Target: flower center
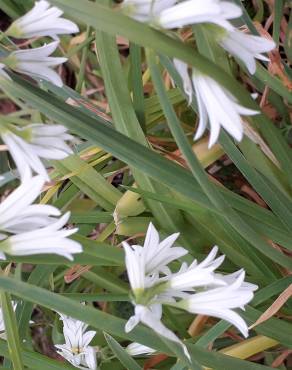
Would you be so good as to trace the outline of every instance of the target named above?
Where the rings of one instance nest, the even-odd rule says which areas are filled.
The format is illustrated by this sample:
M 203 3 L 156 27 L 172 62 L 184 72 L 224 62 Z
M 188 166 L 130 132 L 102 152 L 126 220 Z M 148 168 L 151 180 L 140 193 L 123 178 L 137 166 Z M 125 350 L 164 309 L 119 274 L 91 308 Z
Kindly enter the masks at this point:
M 77 347 L 72 347 L 71 350 L 74 355 L 77 355 L 83 352 L 84 351 L 83 348 Z
M 155 285 L 149 288 L 145 289 L 138 289 L 134 291 L 134 299 L 135 303 L 140 305 L 147 306 L 149 305 L 156 296 L 164 292 L 167 288 L 167 283 L 163 282 Z

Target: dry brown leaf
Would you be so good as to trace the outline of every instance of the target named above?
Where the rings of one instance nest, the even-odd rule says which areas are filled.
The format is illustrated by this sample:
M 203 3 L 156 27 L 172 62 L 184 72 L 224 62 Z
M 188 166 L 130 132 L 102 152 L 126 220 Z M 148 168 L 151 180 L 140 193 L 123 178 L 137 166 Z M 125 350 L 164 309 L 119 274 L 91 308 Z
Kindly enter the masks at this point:
M 116 39 L 118 45 L 120 46 L 124 46 L 129 47 L 129 40 L 126 38 L 122 36 L 117 36 Z
M 267 208 L 268 208 L 266 204 L 263 200 L 251 187 L 246 184 L 243 184 L 240 190 L 246 194 L 258 204 L 262 207 Z
M 146 361 L 144 366 L 143 369 L 144 370 L 149 370 L 153 368 L 155 366 L 159 364 L 164 361 L 164 360 L 168 358 L 168 356 L 164 354 L 157 354 L 150 359 Z
M 268 68 L 272 75 L 278 76 L 281 80 L 283 84 L 287 89 L 292 90 L 292 82 L 288 75 L 286 73 L 284 68 L 279 50 L 275 49 L 273 51 L 269 53 L 270 62 Z M 256 22 L 254 24 L 257 30 L 260 34 L 260 35 L 269 39 L 271 39 L 271 37 L 267 30 L 260 24 L 260 23 Z
M 266 321 L 276 314 L 292 295 L 292 284 L 290 284 L 279 296 L 269 308 L 258 318 L 254 324 L 249 327 L 249 329 L 251 329 Z
M 111 122 L 112 121 L 110 116 L 103 112 L 99 110 L 99 109 L 89 102 L 83 99 L 74 99 L 70 97 L 66 100 L 66 102 L 67 104 L 73 106 L 78 107 L 82 106 L 86 108 L 97 115 L 101 117 L 107 121 Z
M 246 136 L 256 144 L 258 144 L 262 151 L 276 166 L 280 168 L 280 167 L 279 163 L 271 150 L 257 131 L 250 125 L 248 121 L 242 120 L 244 128 L 244 132 Z
M 281 59 L 281 57 L 278 51 L 274 51 L 270 53 L 270 58 L 269 71 L 274 75 L 278 76 L 281 80 L 284 86 L 290 91 L 292 90 L 292 82 L 289 77 L 286 73 L 283 65 Z
M 285 350 L 282 354 L 275 359 L 272 364 L 271 367 L 276 368 L 277 368 L 283 364 L 283 363 L 286 359 L 286 358 L 292 354 L 292 350 L 290 348 L 289 350 Z
M 200 334 L 204 328 L 204 327 L 206 323 L 209 318 L 209 316 L 201 315 L 197 315 L 190 326 L 188 330 L 189 335 L 192 337 L 194 337 Z
M 68 269 L 64 276 L 64 279 L 66 283 L 71 283 L 78 278 L 84 273 L 88 271 L 93 267 L 88 265 L 87 266 L 75 265 Z
M 84 32 L 74 37 L 70 40 L 70 46 L 73 46 L 78 45 L 84 42 L 86 38 L 86 33 Z

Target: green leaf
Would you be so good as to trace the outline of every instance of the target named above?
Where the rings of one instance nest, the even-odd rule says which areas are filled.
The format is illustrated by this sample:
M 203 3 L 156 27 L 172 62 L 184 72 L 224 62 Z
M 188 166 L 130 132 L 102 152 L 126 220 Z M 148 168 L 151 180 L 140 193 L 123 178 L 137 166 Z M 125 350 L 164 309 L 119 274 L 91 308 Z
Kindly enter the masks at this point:
M 113 352 L 122 364 L 129 370 L 142 370 L 142 369 L 137 363 L 125 350 L 115 339 L 108 334 L 104 333 L 105 338 L 109 346 Z
M 87 195 L 94 201 L 103 208 L 108 211 L 113 211 L 116 203 L 122 195 L 115 187 L 105 180 L 103 176 L 101 175 L 94 169 L 84 161 L 75 155 L 72 155 L 67 158 L 61 161 L 54 161 L 54 165 L 62 175 L 66 175 L 72 172 L 77 174 L 71 177 L 70 180 L 82 191 Z
M 20 346 L 20 343 L 15 315 L 11 301 L 10 295 L 1 290 L 0 292 L 1 302 L 1 307 L 3 314 L 4 324 L 5 328 L 5 332 L 7 339 L 10 356 L 13 366 L 14 370 L 23 370 L 23 365 Z
M 33 303 L 25 301 L 22 305 L 17 305 L 16 312 L 16 316 L 18 327 L 19 336 L 21 341 L 26 338 L 28 329 L 29 328 L 29 324 L 33 310 Z M 49 279 L 49 275 L 55 271 L 57 267 L 56 265 L 50 266 L 45 266 L 39 265 L 41 266 L 36 266 L 30 275 L 27 281 L 28 283 L 33 284 L 38 286 L 42 286 L 47 284 Z
M 168 124 L 173 135 L 190 168 L 191 172 L 207 196 L 216 208 L 222 215 L 225 221 L 255 248 L 266 255 L 270 246 L 262 240 L 261 236 L 244 221 L 239 215 L 222 196 L 215 186 L 210 180 L 200 164 L 189 143 L 177 117 L 175 112 L 166 95 L 162 79 L 157 66 L 153 52 L 148 52 L 148 62 L 151 72 L 152 78 L 166 116 Z M 258 267 L 268 274 L 270 273 L 268 266 L 262 266 L 259 260 Z M 280 263 L 284 256 L 274 256 L 276 262 Z M 250 258 L 257 258 L 252 249 L 249 249 Z
M 148 147 L 149 146 L 136 115 L 127 86 L 120 60 L 119 52 L 117 47 L 115 38 L 102 32 L 96 32 L 96 42 L 99 61 L 101 67 L 111 111 L 116 129 L 125 135 L 135 140 L 136 142 Z M 170 232 L 177 232 L 184 221 L 180 212 L 175 212 L 164 205 L 155 203 L 147 199 L 148 205 L 157 221 L 164 229 Z M 154 181 L 136 167 L 132 169 L 134 177 L 141 188 L 159 193 L 170 191 L 162 185 Z M 189 242 L 185 240 L 185 245 Z

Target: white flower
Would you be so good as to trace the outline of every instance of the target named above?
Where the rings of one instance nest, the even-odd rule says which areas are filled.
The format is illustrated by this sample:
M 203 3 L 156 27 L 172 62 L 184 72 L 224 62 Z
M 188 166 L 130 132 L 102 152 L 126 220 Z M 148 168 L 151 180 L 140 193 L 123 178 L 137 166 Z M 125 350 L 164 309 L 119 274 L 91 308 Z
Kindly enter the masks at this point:
M 126 347 L 126 351 L 130 356 L 134 356 L 145 355 L 143 354 L 149 355 L 155 352 L 156 352 L 156 350 L 147 346 L 143 345 L 139 343 L 133 342 Z
M 55 221 L 56 221 L 55 216 L 60 216 L 60 211 L 55 207 L 48 205 L 32 205 L 31 203 L 39 196 L 45 180 L 40 176 L 30 177 L 27 171 L 20 186 L 9 195 L 0 205 L 0 230 L 6 232 L 18 234 L 23 232 L 35 230 L 36 228 L 43 227 Z
M 158 280 L 158 271 L 166 272 L 170 271 L 166 265 L 182 255 L 188 253 L 182 248 L 170 248 L 178 236 L 178 234 L 174 234 L 159 243 L 159 236 L 154 226 L 150 222 L 143 247 L 138 245 L 130 246 L 124 242 L 123 245 L 125 252 L 125 261 L 129 280 L 134 297 L 133 303 L 135 307 L 135 313 L 128 321 L 125 327 L 126 332 L 130 331 L 140 322 L 148 326 L 161 335 L 180 344 L 188 358 L 189 355 L 185 346 L 175 334 L 164 326 L 161 321 L 162 311 L 162 307 L 159 301 L 160 298 L 164 301 L 170 301 L 174 299 L 165 295 L 160 297 L 159 291 L 152 292 L 152 287 L 154 290 Z
M 73 260 L 73 254 L 82 252 L 82 246 L 77 242 L 67 238 L 69 236 L 75 233 L 79 229 L 65 229 L 63 228 L 68 221 L 70 216 L 70 212 L 68 212 L 54 222 L 51 222 L 48 226 L 6 237 L 2 233 L 0 236 L 2 240 L 0 243 L 0 259 L 6 259 L 4 252 L 10 255 L 20 256 L 36 254 L 56 254 L 64 257 L 70 260 Z
M 239 329 L 242 334 L 246 337 L 248 336 L 248 327 L 244 320 L 233 310 L 237 308 L 244 309 L 244 306 L 253 299 L 255 287 L 249 286 L 244 283 L 245 274 L 243 270 L 233 283 L 227 286 L 211 289 L 204 292 L 199 292 L 192 295 L 187 299 L 185 299 L 177 303 L 176 306 L 184 309 L 191 313 L 214 316 L 229 322 Z
M 164 9 L 169 7 L 175 4 L 176 0 L 124 0 L 122 4 L 121 3 L 121 8 L 125 14 L 139 21 L 144 22 L 148 22 L 157 17 L 160 12 Z
M 5 69 L 5 64 L 1 63 L 0 64 L 0 79 L 2 78 L 11 80 L 10 76 L 5 72 L 4 67 Z
M 242 123 L 241 115 L 255 115 L 260 113 L 254 110 L 249 109 L 242 106 L 237 102 L 234 96 L 221 86 L 212 78 L 197 71 L 193 67 L 192 74 L 192 79 L 193 87 L 195 91 L 198 105 L 198 111 L 200 119 L 197 131 L 194 137 L 194 141 L 198 139 L 202 136 L 206 129 L 208 120 L 210 124 L 210 133 L 209 148 L 212 147 L 219 137 L 221 126 L 232 136 L 238 141 L 241 141 L 243 136 L 244 131 Z M 191 102 L 193 93 L 187 64 L 179 60 L 175 59 L 174 64 L 182 79 L 185 92 L 189 99 L 189 103 Z
M 232 25 L 228 20 L 240 17 L 242 13 L 241 8 L 236 5 L 226 1 L 216 0 L 186 0 L 165 9 L 160 12 L 156 19 L 156 22 L 160 27 L 168 29 L 184 27 L 185 26 L 200 23 L 214 23 L 226 29 L 232 29 Z
M 80 369 L 88 369 L 97 370 L 96 351 L 92 346 L 88 345 L 96 334 L 96 331 L 86 331 L 88 325 L 83 322 L 62 314 L 60 314 L 60 318 L 63 322 L 63 333 L 65 340 L 65 344 L 58 344 L 54 346 L 58 349 L 58 353 L 74 366 Z
M 15 38 L 29 38 L 34 37 L 49 36 L 56 39 L 58 34 L 69 34 L 79 32 L 79 29 L 77 25 L 71 21 L 60 17 L 63 13 L 63 11 L 56 7 L 50 7 L 50 5 L 46 0 L 36 1 L 33 8 L 23 16 L 14 21 L 11 25 L 6 32 L 6 35 L 11 36 Z
M 177 273 L 171 274 L 164 279 L 160 280 L 167 280 L 170 289 L 176 291 L 192 291 L 193 288 L 205 286 L 212 284 L 217 285 L 225 285 L 224 279 L 221 279 L 221 275 L 214 274 L 214 270 L 219 267 L 222 263 L 224 259 L 224 255 L 216 259 L 215 258 L 219 247 L 215 246 L 206 258 L 202 262 L 198 264 L 196 259 L 189 267 L 186 263 L 183 263 L 180 269 Z
M 3 141 L 7 146 L 15 162 L 21 177 L 23 177 L 28 168 L 40 175 L 47 181 L 50 180 L 44 165 L 39 158 L 52 159 L 63 159 L 72 153 L 72 151 L 65 141 L 73 138 L 71 135 L 67 134 L 67 130 L 63 125 L 59 125 L 32 124 L 23 128 L 19 128 L 15 126 L 11 126 L 7 129 L 3 129 L 0 133 Z
M 159 234 L 151 223 L 146 236 L 144 247 L 138 245 L 129 247 L 128 243 L 124 243 L 126 265 L 132 292 L 132 303 L 134 307 L 134 315 L 128 320 L 124 331 L 129 332 L 140 322 L 149 327 L 160 335 L 181 345 L 187 357 L 189 357 L 188 351 L 180 339 L 161 322 L 163 305 L 168 305 L 186 310 L 194 313 L 219 317 L 232 323 L 246 336 L 248 332 L 246 322 L 232 309 L 243 308 L 253 297 L 253 291 L 257 289 L 256 285 L 244 282 L 245 272 L 241 270 L 229 275 L 224 275 L 214 272 L 224 261 L 224 256 L 216 258 L 218 247 L 214 247 L 205 259 L 199 263 L 195 260 L 189 267 L 184 262 L 177 273 L 172 273 L 168 265 L 176 258 L 180 258 L 186 252 L 183 248 L 175 253 L 171 251 L 176 249 L 171 247 L 178 235 L 174 234 L 159 244 Z M 156 246 L 156 256 L 154 246 Z
M 196 94 L 200 119 L 198 128 L 194 138 L 196 140 L 202 136 L 207 126 L 208 118 L 210 125 L 210 131 L 209 148 L 212 147 L 217 140 L 219 136 L 221 125 L 236 141 L 241 141 L 243 136 L 243 127 L 241 117 L 241 115 L 255 115 L 260 113 L 254 110 L 249 109 L 242 106 L 237 102 L 234 96 L 210 77 L 193 70 L 192 80 Z
M 52 68 L 63 63 L 67 61 L 67 58 L 59 57 L 49 57 L 57 48 L 60 42 L 56 41 L 41 47 L 32 49 L 17 50 L 12 52 L 3 62 L 5 64 L 10 68 L 18 72 L 38 79 L 42 79 L 47 80 L 56 85 L 62 87 L 63 83 L 60 77 Z
M 172 234 L 161 242 L 159 240 L 159 235 L 156 229 L 151 222 L 148 227 L 143 247 L 135 245 L 132 245 L 131 248 L 135 250 L 137 249 L 137 255 L 136 257 L 144 267 L 140 271 L 141 274 L 150 274 L 162 272 L 165 273 L 169 273 L 170 269 L 166 266 L 174 260 L 178 259 L 188 253 L 188 251 L 181 247 L 173 247 L 174 242 L 175 242 L 179 235 L 179 233 Z M 123 246 L 128 250 L 129 246 L 127 243 L 123 242 Z M 141 253 L 143 256 L 138 255 Z
M 256 72 L 256 63 L 255 59 L 261 59 L 259 60 L 269 61 L 269 59 L 260 53 L 268 52 L 274 49 L 277 45 L 273 41 L 263 37 L 246 34 L 238 30 L 234 29 L 223 33 L 224 36 L 221 36 L 217 39 L 221 46 L 234 56 L 243 61 L 247 68 L 250 73 L 253 74 Z

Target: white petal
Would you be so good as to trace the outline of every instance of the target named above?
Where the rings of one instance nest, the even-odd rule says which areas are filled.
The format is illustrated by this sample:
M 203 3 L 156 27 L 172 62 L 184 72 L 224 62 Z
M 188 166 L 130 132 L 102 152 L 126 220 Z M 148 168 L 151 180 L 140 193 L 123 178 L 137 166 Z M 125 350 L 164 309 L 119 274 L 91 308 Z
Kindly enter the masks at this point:
M 260 53 L 272 51 L 276 46 L 275 42 L 262 37 L 257 36 L 249 35 L 235 29 L 226 33 L 224 37 L 219 41 L 220 43 L 229 53 L 243 61 L 250 73 L 254 74 L 256 70 L 256 63 L 255 59 L 268 60 L 265 56 Z
M 164 337 L 181 345 L 183 349 L 186 356 L 190 359 L 190 356 L 186 347 L 178 337 L 170 330 L 158 319 L 156 317 L 149 309 L 143 306 L 136 306 L 135 311 L 140 317 L 141 322 L 143 323 L 160 335 Z
M 137 356 L 145 354 L 151 354 L 157 351 L 153 349 L 144 345 L 135 342 L 130 344 L 126 347 L 126 349 L 127 353 L 131 356 Z
M 126 256 L 125 260 L 127 269 L 128 276 L 132 290 L 135 292 L 135 290 L 143 290 L 145 286 L 145 270 L 144 257 L 142 253 L 142 248 L 137 248 L 134 250 L 125 242 L 123 242 L 123 246 L 125 251 Z
M 140 319 L 140 318 L 135 315 L 131 317 L 130 318 L 127 322 L 125 326 L 125 332 L 127 333 L 133 330 L 134 327 L 139 323 Z
M 94 348 L 90 346 L 87 346 L 85 350 L 85 364 L 88 368 L 92 370 L 96 370 L 97 369 L 96 352 Z
M 37 48 L 20 50 L 15 51 L 11 54 L 18 60 L 21 61 L 40 61 L 45 58 L 52 54 L 58 47 L 59 45 L 59 41 L 55 41 Z
M 67 58 L 57 57 L 49 57 L 57 48 L 60 42 L 56 41 L 41 47 L 32 49 L 18 50 L 11 53 L 9 57 L 16 61 L 12 67 L 15 71 L 34 77 L 47 80 L 60 87 L 63 85 L 62 81 L 59 75 L 49 67 L 53 67 L 63 63 L 67 60 Z

